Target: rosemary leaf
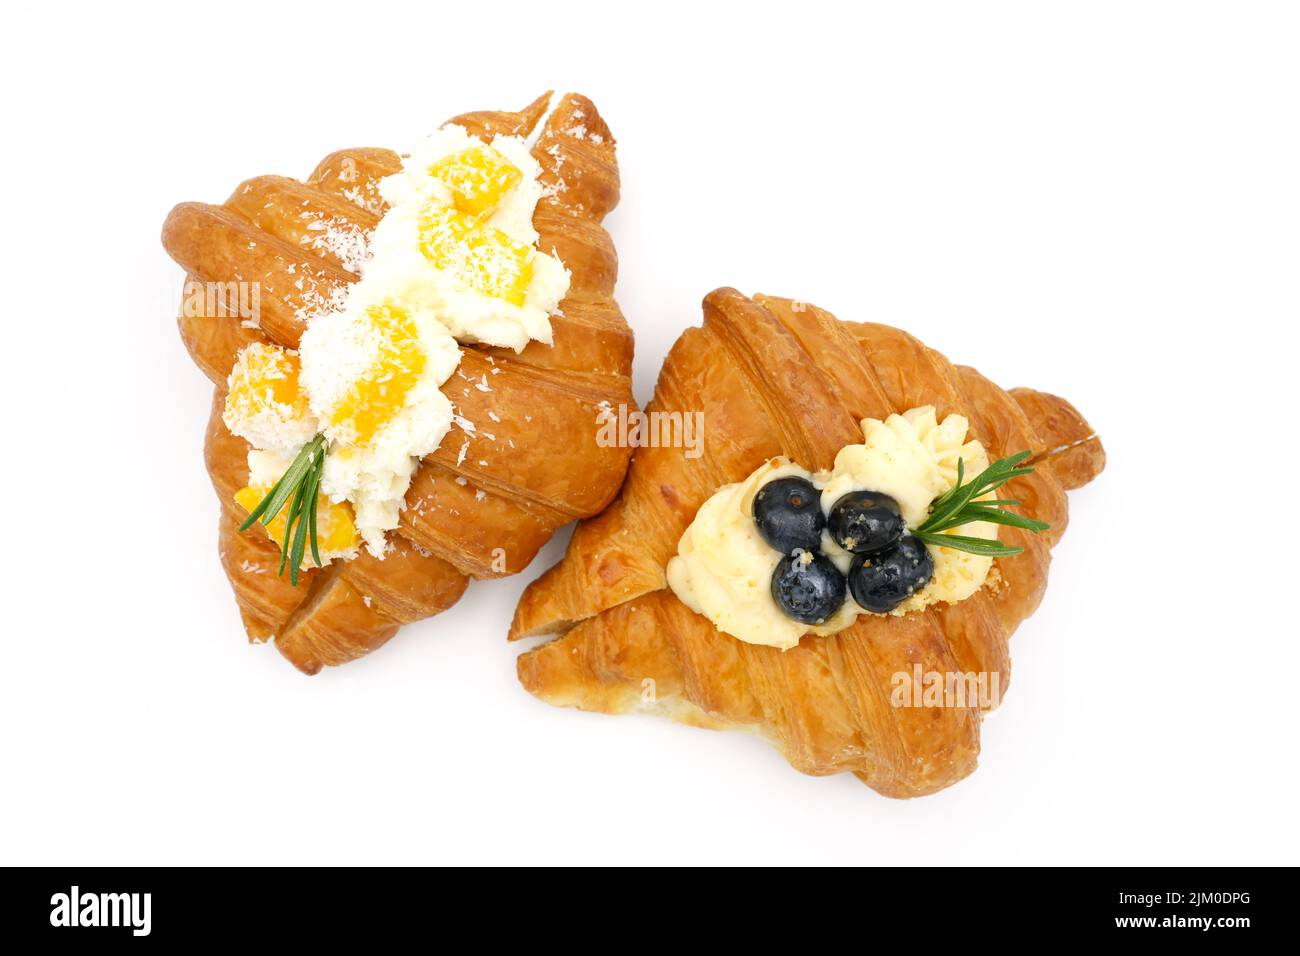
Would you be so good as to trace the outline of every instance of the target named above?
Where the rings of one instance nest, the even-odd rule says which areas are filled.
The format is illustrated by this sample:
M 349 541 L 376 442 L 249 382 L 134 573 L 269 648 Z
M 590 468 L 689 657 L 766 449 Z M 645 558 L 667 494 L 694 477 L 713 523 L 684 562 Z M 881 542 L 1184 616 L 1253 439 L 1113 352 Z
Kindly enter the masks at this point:
M 928 529 L 937 532 L 945 531 L 972 522 L 984 522 L 1000 524 L 1037 532 L 1045 531 L 1050 526 L 1046 523 L 994 507 L 985 507 L 983 502 L 976 502 L 966 508 L 958 515 L 950 519 L 941 526 Z
M 272 487 L 268 493 L 249 515 L 239 528 L 241 532 L 247 531 L 265 512 L 273 497 L 278 491 L 284 480 L 284 475 L 280 480 Z
M 269 525 L 287 501 L 299 490 L 306 475 L 311 468 L 316 452 L 323 448 L 324 436 L 318 435 L 313 441 L 306 444 L 265 499 L 262 518 L 263 523 Z
M 926 532 L 913 532 L 916 536 L 930 544 L 980 555 L 996 557 L 1005 557 L 1017 555 L 1023 552 L 1023 548 L 1016 546 L 1006 546 L 992 539 Z
M 318 504 L 318 490 L 323 468 L 317 470 L 314 476 L 308 508 L 309 538 L 312 557 L 316 566 L 321 568 L 322 562 L 318 548 L 317 522 Z
M 268 526 L 288 503 L 284 532 L 280 541 L 281 558 L 278 573 L 283 575 L 286 565 L 290 567 L 291 584 L 297 585 L 303 558 L 308 547 L 317 566 L 322 565 L 317 538 L 318 491 L 322 479 L 326 452 L 324 435 L 318 435 L 303 447 L 281 477 L 240 526 L 240 531 L 246 531 L 259 520 Z
M 292 551 L 290 558 L 290 579 L 293 586 L 297 585 L 306 543 L 306 537 L 309 525 L 303 510 L 308 507 L 306 496 L 311 490 L 313 478 L 309 477 L 302 487 L 303 500 L 300 502 L 299 513 L 293 540 Z
M 290 552 L 291 538 L 297 516 L 303 502 L 303 484 L 299 481 L 286 518 L 284 534 L 281 544 L 281 560 L 278 573 L 283 574 Z M 291 571 L 291 580 L 297 576 Z
M 932 503 L 929 517 L 912 533 L 928 543 L 976 554 L 998 557 L 1011 556 L 1022 552 L 1023 548 L 1004 545 L 995 539 L 945 534 L 949 530 L 972 522 L 981 521 L 1014 527 L 1035 532 L 1046 531 L 1048 524 L 1002 509 L 1021 504 L 1018 499 L 978 500 L 1017 477 L 1033 473 L 1033 467 L 1019 464 L 1030 457 L 1031 452 L 1023 451 L 994 462 L 968 482 L 964 482 L 964 463 L 959 457 L 956 484 Z
M 952 492 L 952 496 L 945 501 L 940 501 L 932 511 L 930 516 L 921 526 L 920 530 L 932 530 L 932 527 L 943 523 L 961 511 L 977 493 L 976 481 L 967 484 L 955 486 Z

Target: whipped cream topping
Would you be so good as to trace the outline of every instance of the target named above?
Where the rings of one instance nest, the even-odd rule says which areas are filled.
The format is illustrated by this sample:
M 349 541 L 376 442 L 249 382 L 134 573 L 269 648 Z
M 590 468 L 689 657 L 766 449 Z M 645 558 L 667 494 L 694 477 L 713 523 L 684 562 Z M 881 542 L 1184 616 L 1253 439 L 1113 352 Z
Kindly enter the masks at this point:
M 390 206 L 370 241 L 370 259 L 362 275 L 362 282 L 409 307 L 434 316 L 447 332 L 461 342 L 478 342 L 521 350 L 532 340 L 552 344 L 551 314 L 555 313 L 569 286 L 569 274 L 557 256 L 534 248 L 529 257 L 531 276 L 520 303 L 465 288 L 454 271 L 437 265 L 421 250 L 421 219 L 430 208 L 454 208 L 456 197 L 445 178 L 429 173 L 440 161 L 486 145 L 520 173 L 519 181 L 479 220 L 485 228 L 495 230 L 521 246 L 533 248 L 540 238 L 532 223 L 535 207 L 543 194 L 542 169 L 521 137 L 496 136 L 489 144 L 452 124 L 441 129 L 416 146 L 403 161 L 403 170 L 380 181 L 379 192 Z
M 340 299 L 326 303 L 310 318 L 297 352 L 259 343 L 243 350 L 231 375 L 224 419 L 230 430 L 260 449 L 290 458 L 319 431 L 329 440 L 321 489 L 332 502 L 347 502 L 355 513 L 355 528 L 373 555 L 384 556 L 386 532 L 396 527 L 410 480 L 421 458 L 437 449 L 453 422 L 456 410 L 439 389 L 460 365 L 460 343 L 482 343 L 522 350 L 530 341 L 552 342 L 550 318 L 569 289 L 569 274 L 557 256 L 539 250 L 531 218 L 542 195 L 541 169 L 521 137 L 498 136 L 486 141 L 453 124 L 436 131 L 403 158 L 401 171 L 379 182 L 379 193 L 389 205 L 361 253 L 349 246 L 348 267 L 361 275 Z

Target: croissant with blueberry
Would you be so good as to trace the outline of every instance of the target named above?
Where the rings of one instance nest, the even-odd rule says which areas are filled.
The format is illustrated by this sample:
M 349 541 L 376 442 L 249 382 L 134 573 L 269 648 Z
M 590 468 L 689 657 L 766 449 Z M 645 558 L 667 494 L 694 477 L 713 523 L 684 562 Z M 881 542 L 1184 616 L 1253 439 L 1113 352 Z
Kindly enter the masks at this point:
M 882 795 L 908 797 L 932 793 L 969 775 L 977 762 L 982 714 L 998 702 L 960 689 L 973 675 L 1004 690 L 1010 673 L 1009 637 L 1043 600 L 1051 554 L 1067 525 L 1066 492 L 1085 485 L 1104 468 L 1104 452 L 1091 427 L 1066 400 L 1028 388 L 1005 391 L 970 367 L 957 366 L 904 331 L 877 324 L 849 322 L 802 302 L 719 289 L 705 298 L 703 326 L 686 330 L 669 352 L 645 415 L 653 422 L 697 416 L 703 434 L 699 444 L 641 441 L 620 496 L 604 513 L 579 523 L 564 558 L 525 590 L 513 622 L 510 638 L 551 637 L 518 657 L 518 676 L 527 690 L 549 703 L 608 713 L 651 712 L 702 728 L 752 730 L 770 739 L 797 770 L 818 776 L 850 771 Z
M 580 94 L 544 95 L 520 112 L 475 112 L 455 117 L 409 154 L 365 147 L 327 155 L 305 181 L 265 175 L 242 182 L 224 204 L 181 203 L 165 220 L 162 244 L 189 275 L 178 326 L 191 356 L 216 387 L 204 452 L 221 507 L 218 549 L 251 641 L 269 641 L 304 673 L 353 660 L 385 643 L 400 626 L 441 612 L 459 600 L 470 579 L 517 573 L 562 524 L 600 512 L 620 487 L 631 450 L 596 442 L 599 409 L 631 403 L 632 334 L 613 297 L 618 258 L 601 221 L 620 198 L 614 139 L 592 103 Z

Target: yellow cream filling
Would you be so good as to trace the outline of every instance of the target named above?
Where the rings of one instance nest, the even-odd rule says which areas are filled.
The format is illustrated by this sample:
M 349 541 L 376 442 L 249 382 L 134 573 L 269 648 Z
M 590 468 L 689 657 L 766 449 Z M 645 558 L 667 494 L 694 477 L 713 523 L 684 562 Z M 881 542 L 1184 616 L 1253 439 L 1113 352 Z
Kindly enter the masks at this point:
M 774 479 L 795 475 L 806 478 L 821 490 L 822 512 L 828 513 L 837 500 L 851 491 L 871 490 L 894 497 L 909 528 L 914 528 L 926 519 L 931 502 L 956 484 L 958 458 L 968 478 L 988 467 L 988 455 L 979 441 L 965 441 L 969 423 L 961 415 L 950 415 L 938 423 L 933 406 L 924 406 L 881 420 L 863 419 L 863 442 L 840 449 L 832 469 L 814 474 L 783 457 L 769 460 L 740 482 L 722 486 L 703 504 L 679 541 L 678 552 L 666 566 L 667 583 L 682 602 L 711 621 L 720 630 L 746 642 L 789 649 L 806 633 L 830 635 L 851 625 L 864 610 L 848 596 L 839 612 L 823 624 L 814 626 L 795 621 L 782 612 L 770 594 L 771 577 L 782 557 L 760 537 L 752 515 L 753 498 L 763 486 Z M 993 558 L 929 545 L 935 571 L 929 583 L 889 613 L 897 617 L 940 602 L 955 603 L 969 597 L 989 580 Z M 997 539 L 999 526 L 981 521 L 952 529 L 947 533 Z M 822 552 L 846 574 L 852 557 L 823 533 Z

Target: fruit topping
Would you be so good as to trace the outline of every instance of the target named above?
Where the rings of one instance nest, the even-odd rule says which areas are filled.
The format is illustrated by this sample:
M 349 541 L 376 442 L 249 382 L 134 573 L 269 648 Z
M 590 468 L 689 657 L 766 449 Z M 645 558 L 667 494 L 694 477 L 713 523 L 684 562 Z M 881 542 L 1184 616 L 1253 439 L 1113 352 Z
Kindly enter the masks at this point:
M 429 170 L 430 174 L 444 183 L 451 192 L 454 205 L 459 212 L 475 217 L 481 217 L 492 213 L 507 193 L 522 181 L 522 173 L 497 150 L 486 146 L 476 146 L 446 157 L 433 164 Z
M 855 601 L 866 610 L 878 613 L 887 613 L 926 585 L 932 577 L 934 569 L 933 558 L 924 542 L 910 534 L 904 536 L 892 547 L 885 551 L 869 555 L 861 554 L 855 557 L 848 574 L 848 588 Z
M 797 548 L 793 553 L 782 558 L 773 574 L 771 588 L 773 598 L 786 615 L 802 623 L 814 625 L 822 624 L 833 616 L 845 602 L 845 579 L 830 560 L 821 554 Z
M 349 552 L 357 546 L 359 538 L 356 530 L 351 506 L 346 502 L 333 503 L 322 493 L 317 492 L 318 524 L 318 550 L 330 556 Z M 250 486 L 240 489 L 235 496 L 236 502 L 250 514 L 272 489 L 267 486 Z M 285 536 L 287 515 L 281 511 L 266 526 L 267 532 L 273 541 L 279 541 Z
M 864 490 L 849 493 L 839 498 L 830 510 L 827 525 L 833 539 L 844 549 L 855 554 L 874 554 L 891 547 L 901 538 L 906 528 L 898 503 L 890 495 Z
M 310 411 L 306 392 L 300 386 L 300 360 L 296 353 L 268 343 L 253 342 L 240 351 L 227 381 L 228 390 L 222 419 L 231 432 L 262 448 L 290 448 L 308 441 L 316 433 L 317 423 Z
M 824 519 L 820 505 L 820 494 L 811 482 L 799 477 L 786 477 L 774 480 L 763 486 L 754 497 L 752 511 L 759 533 L 769 546 L 787 555 L 798 549 L 813 551 L 819 549 Z
M 516 306 L 523 306 L 533 275 L 532 248 L 516 241 L 503 231 L 479 223 L 473 217 L 450 208 L 430 207 L 420 217 L 420 248 L 425 257 L 438 269 L 447 272 L 459 288 L 482 295 L 502 299 Z
M 347 444 L 367 445 L 380 430 L 400 413 L 411 390 L 415 388 L 424 372 L 427 360 L 414 319 L 404 309 L 383 305 L 368 308 L 355 334 L 370 354 L 370 359 L 331 414 L 330 423 Z

